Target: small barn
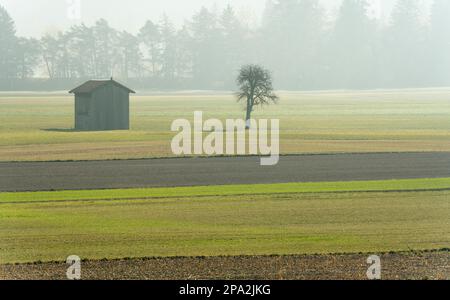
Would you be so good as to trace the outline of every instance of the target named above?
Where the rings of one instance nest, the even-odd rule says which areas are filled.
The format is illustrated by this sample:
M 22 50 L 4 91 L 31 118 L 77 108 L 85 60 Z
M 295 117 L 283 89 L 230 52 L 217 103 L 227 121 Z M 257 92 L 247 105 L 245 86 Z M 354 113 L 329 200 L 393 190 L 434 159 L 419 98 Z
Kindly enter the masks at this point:
M 116 81 L 111 78 L 110 80 L 90 80 L 68 92 L 75 95 L 75 130 L 86 131 L 119 130 L 129 130 L 130 126 L 129 93 L 136 93 L 131 89 Z

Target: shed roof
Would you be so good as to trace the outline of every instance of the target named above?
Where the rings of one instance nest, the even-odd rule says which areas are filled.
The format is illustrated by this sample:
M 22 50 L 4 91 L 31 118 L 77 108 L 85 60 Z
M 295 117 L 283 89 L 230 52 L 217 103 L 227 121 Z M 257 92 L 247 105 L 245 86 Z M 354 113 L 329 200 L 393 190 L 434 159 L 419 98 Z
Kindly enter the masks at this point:
M 111 83 L 126 90 L 130 93 L 135 93 L 135 91 L 116 81 L 112 79 L 108 79 L 110 80 L 90 80 L 68 92 L 77 94 L 78 93 L 91 93 L 95 90 L 105 85 L 106 84 Z

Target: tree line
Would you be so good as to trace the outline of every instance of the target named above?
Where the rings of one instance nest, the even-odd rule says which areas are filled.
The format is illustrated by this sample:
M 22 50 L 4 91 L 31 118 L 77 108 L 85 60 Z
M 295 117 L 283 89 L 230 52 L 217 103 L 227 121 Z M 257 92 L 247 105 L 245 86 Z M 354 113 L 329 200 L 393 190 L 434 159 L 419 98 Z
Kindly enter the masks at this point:
M 294 90 L 351 88 L 355 89 L 441 86 L 450 85 L 450 0 L 434 0 L 429 21 L 424 22 L 417 1 L 398 0 L 386 25 L 378 19 L 370 17 L 368 0 L 344 0 L 335 17 L 331 22 L 324 9 L 317 0 L 268 0 L 258 29 L 248 26 L 230 5 L 220 12 L 203 7 L 181 26 L 176 28 L 168 16 L 164 16 L 157 22 L 147 21 L 136 35 L 112 28 L 105 19 L 99 19 L 92 27 L 81 23 L 55 35 L 46 35 L 39 39 L 17 37 L 14 22 L 5 9 L 0 6 L 0 82 L 25 82 L 25 86 L 38 77 L 45 77 L 47 82 L 78 82 L 83 79 L 116 77 L 139 88 L 164 88 L 235 89 L 235 79 L 240 67 L 247 64 L 262 64 L 274 74 L 276 88 Z

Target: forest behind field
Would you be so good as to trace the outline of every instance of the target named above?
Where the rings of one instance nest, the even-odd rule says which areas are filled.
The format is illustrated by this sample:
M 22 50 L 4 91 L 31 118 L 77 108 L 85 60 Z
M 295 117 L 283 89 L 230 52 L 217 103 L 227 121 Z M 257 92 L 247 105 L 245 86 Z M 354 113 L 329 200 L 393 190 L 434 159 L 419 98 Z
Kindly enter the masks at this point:
M 18 36 L 15 23 L 7 10 L 0 5 L 0 90 L 60 90 L 69 89 L 86 79 L 114 77 L 139 89 L 200 89 L 223 90 L 235 89 L 235 79 L 240 66 L 251 63 L 261 64 L 273 72 L 276 89 L 297 90 L 314 90 L 436 87 L 450 85 L 450 0 L 434 0 L 428 17 L 424 20 L 419 1 L 397 0 L 387 22 L 371 16 L 369 1 L 361 0 L 344 0 L 331 20 L 323 7 L 317 0 L 281 0 L 267 1 L 259 27 L 250 27 L 231 5 L 221 10 L 203 7 L 181 25 L 175 25 L 170 16 L 164 15 L 157 20 L 147 20 L 136 34 L 112 27 L 104 18 L 89 26 L 83 23 L 59 32 L 31 38 Z

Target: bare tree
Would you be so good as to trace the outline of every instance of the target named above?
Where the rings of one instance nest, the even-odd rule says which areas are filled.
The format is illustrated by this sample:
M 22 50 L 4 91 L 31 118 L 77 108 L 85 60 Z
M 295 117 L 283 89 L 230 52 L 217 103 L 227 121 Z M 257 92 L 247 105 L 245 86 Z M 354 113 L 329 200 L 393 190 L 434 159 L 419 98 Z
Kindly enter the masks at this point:
M 277 103 L 279 99 L 277 95 L 275 95 L 273 91 L 272 78 L 270 72 L 266 69 L 257 65 L 246 65 L 241 68 L 237 81 L 240 91 L 237 93 L 238 101 L 246 101 L 246 129 L 250 128 L 251 115 L 255 107 L 266 105 L 273 103 Z

